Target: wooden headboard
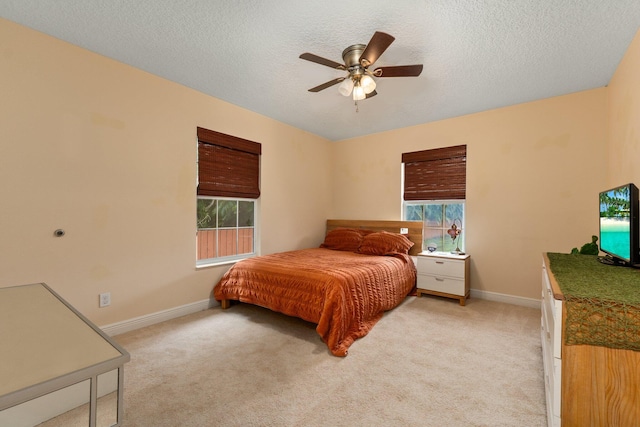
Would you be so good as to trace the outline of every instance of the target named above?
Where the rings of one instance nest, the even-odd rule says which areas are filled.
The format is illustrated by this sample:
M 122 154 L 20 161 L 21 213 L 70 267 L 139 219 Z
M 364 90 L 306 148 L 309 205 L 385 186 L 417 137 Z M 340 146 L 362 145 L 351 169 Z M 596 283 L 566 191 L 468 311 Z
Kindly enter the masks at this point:
M 376 220 L 338 220 L 328 219 L 326 226 L 327 233 L 333 229 L 338 228 L 355 228 L 366 229 L 376 231 L 384 231 L 396 233 L 400 233 L 400 228 L 408 228 L 408 233 L 406 236 L 415 244 L 408 253 L 411 255 L 416 255 L 422 251 L 423 234 L 423 225 L 422 221 L 398 221 Z

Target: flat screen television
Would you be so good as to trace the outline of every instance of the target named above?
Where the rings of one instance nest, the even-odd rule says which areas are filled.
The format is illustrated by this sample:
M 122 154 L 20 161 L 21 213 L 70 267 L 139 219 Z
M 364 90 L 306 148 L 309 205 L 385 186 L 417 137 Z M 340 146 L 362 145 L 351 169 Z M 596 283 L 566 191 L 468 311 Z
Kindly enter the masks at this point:
M 604 258 L 600 258 L 601 262 L 609 264 L 633 267 L 640 267 L 640 255 L 639 222 L 638 218 L 639 212 L 639 203 L 638 188 L 631 183 L 608 190 L 599 193 L 599 238 L 600 250 L 607 254 Z

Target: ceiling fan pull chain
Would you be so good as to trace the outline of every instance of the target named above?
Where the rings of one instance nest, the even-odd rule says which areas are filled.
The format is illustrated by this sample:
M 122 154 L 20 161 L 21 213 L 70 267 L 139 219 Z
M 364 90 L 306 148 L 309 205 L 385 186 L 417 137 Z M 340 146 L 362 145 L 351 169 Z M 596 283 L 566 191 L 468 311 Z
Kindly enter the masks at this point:
M 358 101 L 356 99 L 355 103 L 356 109 L 356 113 L 360 112 L 359 111 Z

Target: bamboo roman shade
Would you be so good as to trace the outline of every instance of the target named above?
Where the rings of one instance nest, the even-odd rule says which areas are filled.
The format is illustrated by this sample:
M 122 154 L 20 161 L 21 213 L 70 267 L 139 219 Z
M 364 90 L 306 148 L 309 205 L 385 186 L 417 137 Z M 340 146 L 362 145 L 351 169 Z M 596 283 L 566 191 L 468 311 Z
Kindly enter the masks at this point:
M 404 200 L 448 200 L 465 199 L 466 195 L 466 145 L 455 146 L 407 153 L 402 153 L 402 161 L 404 165 Z
M 257 199 L 260 195 L 259 178 L 261 144 L 232 136 L 198 127 L 197 131 L 198 143 L 198 195 L 210 196 Z

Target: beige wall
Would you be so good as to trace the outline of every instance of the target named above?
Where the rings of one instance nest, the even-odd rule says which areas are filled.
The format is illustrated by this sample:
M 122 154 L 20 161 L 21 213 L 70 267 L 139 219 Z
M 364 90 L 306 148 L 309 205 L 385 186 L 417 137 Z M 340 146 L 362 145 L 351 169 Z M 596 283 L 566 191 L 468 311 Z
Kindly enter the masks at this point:
M 200 126 L 255 141 L 263 144 L 261 184 L 261 251 L 267 253 L 319 244 L 330 209 L 330 142 L 326 140 L 17 25 L 0 18 L 0 190 L 2 205 L 0 212 L 0 287 L 45 281 L 95 323 L 105 325 L 209 298 L 212 287 L 229 266 L 195 270 L 195 240 L 196 126 Z M 98 309 L 98 293 L 111 292 L 112 306 Z M 65 228 L 67 235 L 59 239 L 52 235 L 56 228 Z
M 541 251 L 567 252 L 597 233 L 597 193 L 609 184 L 640 180 L 633 161 L 638 158 L 640 43 L 638 35 L 608 87 L 334 143 L 0 19 L 0 136 L 0 186 L 2 197 L 0 221 L 0 287 L 45 281 L 93 321 L 105 325 L 208 298 L 212 286 L 228 267 L 195 270 L 195 234 L 196 126 L 205 127 L 262 143 L 261 251 L 266 253 L 318 245 L 327 218 L 397 219 L 401 217 L 400 159 L 403 152 L 461 144 L 468 146 L 466 242 L 472 258 L 472 289 L 538 299 Z M 98 309 L 98 293 L 112 292 L 112 307 Z M 615 150 L 607 167 L 607 138 Z M 65 238 L 52 237 L 58 227 L 67 230 Z
M 332 147 L 334 173 L 333 192 L 333 213 L 335 217 L 397 219 L 401 218 L 401 153 L 462 144 L 467 144 L 467 188 L 466 211 L 466 248 L 472 259 L 471 289 L 539 299 L 541 253 L 545 251 L 566 252 L 587 242 L 598 232 L 597 213 L 597 195 L 606 181 L 606 124 L 605 103 L 606 88 L 548 99 L 339 142 Z
M 609 163 L 608 188 L 632 182 L 640 187 L 640 31 L 638 31 L 616 71 L 608 87 L 608 118 L 609 122 L 608 137 L 610 150 Z

